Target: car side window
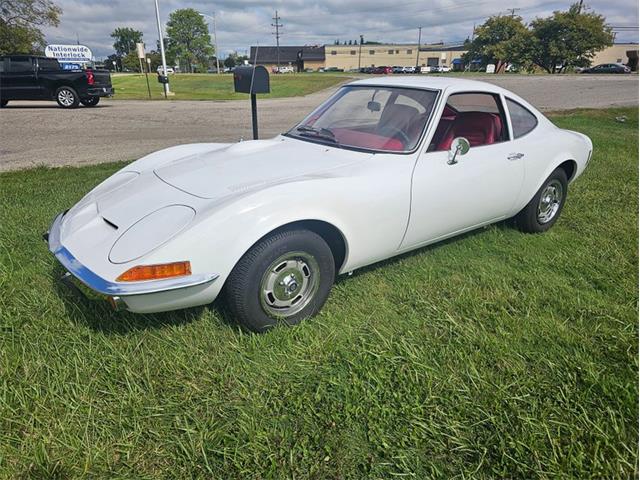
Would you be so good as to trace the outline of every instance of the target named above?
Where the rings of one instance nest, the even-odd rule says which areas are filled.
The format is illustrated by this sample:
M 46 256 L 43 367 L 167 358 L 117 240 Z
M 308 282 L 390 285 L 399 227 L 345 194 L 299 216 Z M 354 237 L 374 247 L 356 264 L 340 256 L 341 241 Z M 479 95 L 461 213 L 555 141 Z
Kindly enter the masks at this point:
M 9 64 L 9 72 L 17 73 L 32 72 L 33 68 L 32 60 L 29 58 L 11 57 Z
M 502 142 L 508 140 L 508 136 L 506 119 L 499 96 L 489 93 L 470 92 L 468 93 L 458 93 L 450 95 L 430 144 L 428 151 L 445 151 L 449 149 L 453 140 L 458 137 L 463 137 L 467 139 L 472 147 L 484 146 Z
M 515 101 L 507 98 L 507 106 L 511 121 L 514 138 L 522 137 L 534 129 L 537 125 L 538 121 L 534 114 L 524 107 Z

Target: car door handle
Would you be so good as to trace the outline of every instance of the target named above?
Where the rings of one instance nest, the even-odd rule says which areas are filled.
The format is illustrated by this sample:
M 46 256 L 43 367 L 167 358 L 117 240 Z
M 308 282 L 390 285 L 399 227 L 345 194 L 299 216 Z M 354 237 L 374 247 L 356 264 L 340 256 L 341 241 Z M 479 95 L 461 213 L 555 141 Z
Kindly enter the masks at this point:
M 522 153 L 510 153 L 507 158 L 511 161 L 518 160 L 524 157 L 524 154 Z

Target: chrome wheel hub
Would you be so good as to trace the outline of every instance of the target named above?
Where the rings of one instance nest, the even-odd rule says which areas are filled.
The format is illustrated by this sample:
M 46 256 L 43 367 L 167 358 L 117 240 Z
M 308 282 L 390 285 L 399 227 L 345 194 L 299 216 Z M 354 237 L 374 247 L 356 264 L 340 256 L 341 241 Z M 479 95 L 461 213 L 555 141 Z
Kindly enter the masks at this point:
M 71 106 L 74 102 L 74 97 L 73 93 L 68 90 L 63 90 L 58 93 L 58 98 L 60 102 L 61 103 L 65 106 Z
M 540 224 L 548 223 L 555 217 L 560 208 L 563 196 L 563 187 L 559 180 L 552 180 L 545 188 L 542 192 L 537 210 L 537 218 Z
M 260 287 L 260 295 L 261 305 L 267 314 L 278 317 L 289 317 L 299 312 L 309 304 L 317 290 L 319 285 L 319 267 L 314 257 L 305 252 L 290 252 L 276 259 L 269 267 L 263 276 Z

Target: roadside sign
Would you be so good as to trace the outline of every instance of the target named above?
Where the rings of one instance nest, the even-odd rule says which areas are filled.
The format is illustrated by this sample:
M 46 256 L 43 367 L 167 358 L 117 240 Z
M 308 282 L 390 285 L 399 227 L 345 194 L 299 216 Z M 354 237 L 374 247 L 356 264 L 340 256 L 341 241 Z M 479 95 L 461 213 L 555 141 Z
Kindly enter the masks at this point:
M 91 50 L 87 47 L 83 45 L 47 45 L 45 49 L 45 56 L 51 58 L 55 58 L 61 63 L 69 62 L 74 63 L 87 63 L 92 62 L 93 56 Z
M 145 54 L 144 43 L 136 43 L 136 47 L 137 55 L 139 59 L 143 59 L 145 58 Z

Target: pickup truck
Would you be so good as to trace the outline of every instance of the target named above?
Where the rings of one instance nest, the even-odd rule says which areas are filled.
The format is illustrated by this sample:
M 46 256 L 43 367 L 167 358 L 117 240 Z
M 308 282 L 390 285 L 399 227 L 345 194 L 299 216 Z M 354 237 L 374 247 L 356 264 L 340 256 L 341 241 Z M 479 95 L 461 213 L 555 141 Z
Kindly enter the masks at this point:
M 91 107 L 99 103 L 100 97 L 109 96 L 113 94 L 110 75 L 107 70 L 83 69 L 63 70 L 55 58 L 21 55 L 0 56 L 0 107 L 5 107 L 10 100 L 56 100 L 59 105 L 64 108 L 74 108 L 81 104 Z

